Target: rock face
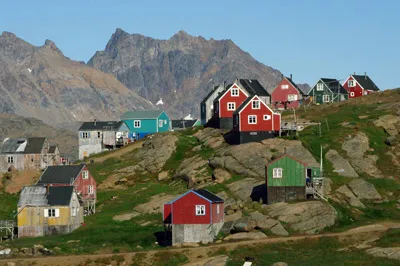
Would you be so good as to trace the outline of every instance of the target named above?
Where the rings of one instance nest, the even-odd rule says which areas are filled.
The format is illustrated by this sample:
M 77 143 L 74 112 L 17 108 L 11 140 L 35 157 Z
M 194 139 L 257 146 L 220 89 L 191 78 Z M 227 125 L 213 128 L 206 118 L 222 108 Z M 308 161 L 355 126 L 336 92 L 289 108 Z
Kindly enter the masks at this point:
M 377 257 L 383 257 L 391 259 L 400 260 L 400 247 L 392 247 L 384 248 L 376 247 L 366 250 L 367 254 Z
M 176 150 L 176 143 L 178 139 L 175 135 L 168 134 L 166 135 L 156 135 L 152 138 L 147 140 L 143 143 L 143 147 L 134 155 L 140 162 L 134 166 L 134 170 L 144 172 L 157 173 L 161 171 L 164 166 L 166 162 Z
M 399 134 L 400 126 L 400 116 L 390 115 L 392 114 L 387 114 L 374 121 L 374 125 L 377 127 L 383 127 L 387 133 L 391 136 L 396 136 Z
M 349 187 L 357 197 L 358 199 L 375 200 L 379 200 L 381 199 L 381 195 L 380 195 L 372 184 L 362 179 L 358 179 L 351 181 L 348 185 Z
M 283 203 L 279 203 L 268 205 L 263 205 L 263 211 L 267 213 L 271 217 L 283 222 L 293 230 L 304 232 L 310 234 L 314 234 L 323 229 L 330 226 L 334 225 L 337 218 L 337 214 L 335 209 L 328 204 L 318 201 L 309 201 L 293 204 Z
M 218 168 L 213 171 L 213 179 L 214 179 L 216 183 L 223 183 L 225 181 L 230 179 L 231 177 L 230 173 L 223 169 L 219 168 Z
M 247 178 L 239 181 L 237 181 L 227 185 L 229 189 L 236 197 L 245 202 L 249 202 L 253 199 L 250 198 L 254 188 L 255 187 L 264 183 L 264 181 L 259 181 L 253 178 Z
M 32 117 L 42 120 L 48 124 L 55 125 L 78 121 L 97 119 L 102 120 L 117 119 L 125 110 L 136 109 L 155 108 L 150 103 L 127 88 L 113 76 L 81 63 L 65 57 L 53 42 L 47 40 L 43 46 L 34 46 L 26 42 L 9 32 L 3 32 L 0 39 L 0 112 Z
M 342 202 L 346 202 L 351 206 L 356 207 L 365 208 L 365 206 L 354 194 L 346 185 L 344 185 L 340 187 L 335 191 L 343 195 L 343 197 Z M 339 196 L 339 200 L 340 202 L 340 198 Z
M 376 162 L 378 158 L 376 155 L 365 155 L 365 152 L 369 150 L 369 140 L 366 134 L 362 132 L 358 132 L 355 136 L 344 141 L 343 146 L 342 144 L 342 149 L 347 152 L 347 157 L 351 159 L 351 163 L 357 171 L 366 173 L 371 176 L 376 177 L 381 177 L 381 172 L 376 166 Z
M 183 160 L 176 171 L 174 178 L 180 178 L 188 182 L 188 188 L 192 188 L 196 185 L 203 185 L 208 182 L 211 183 L 212 179 L 207 169 L 208 161 L 197 155 Z
M 329 150 L 325 155 L 328 160 L 332 163 L 335 172 L 339 173 L 339 175 L 347 177 L 358 177 L 358 175 L 347 160 L 345 160 L 341 155 L 340 156 L 336 150 Z
M 263 233 L 261 232 L 242 232 L 240 233 L 232 234 L 225 237 L 224 240 L 237 240 L 252 239 L 250 240 L 259 239 L 263 239 L 268 237 Z
M 230 40 L 207 40 L 202 37 L 191 36 L 182 30 L 167 40 L 159 40 L 137 34 L 129 34 L 118 28 L 107 44 L 104 51 L 99 51 L 89 60 L 88 64 L 107 73 L 111 73 L 129 88 L 154 103 L 162 98 L 168 113 L 173 117 L 178 118 L 191 114 L 199 117 L 198 99 L 202 99 L 211 88 L 210 79 L 215 83 L 232 82 L 238 77 L 243 78 L 257 78 L 267 89 L 271 89 L 281 80 L 281 73 L 256 61 L 247 53 L 243 51 Z

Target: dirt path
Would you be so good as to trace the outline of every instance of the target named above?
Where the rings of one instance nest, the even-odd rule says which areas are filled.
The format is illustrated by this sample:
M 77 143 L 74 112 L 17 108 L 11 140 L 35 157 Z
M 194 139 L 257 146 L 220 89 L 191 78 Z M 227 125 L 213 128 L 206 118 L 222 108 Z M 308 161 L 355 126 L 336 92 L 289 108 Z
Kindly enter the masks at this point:
M 127 146 L 123 148 L 118 149 L 118 150 L 110 152 L 107 152 L 104 156 L 92 158 L 93 161 L 97 163 L 101 163 L 110 158 L 117 158 L 122 156 L 126 154 L 127 153 L 131 152 L 138 148 L 142 147 L 143 142 L 142 141 L 138 141 L 133 143 L 132 143 Z
M 400 223 L 392 222 L 384 222 L 355 228 L 346 231 L 337 233 L 328 233 L 316 235 L 309 235 L 286 237 L 280 237 L 255 240 L 248 240 L 237 242 L 223 242 L 219 244 L 214 244 L 206 246 L 192 247 L 170 248 L 166 249 L 136 252 L 114 254 L 78 255 L 31 258 L 26 258 L 4 259 L 0 260 L 0 266 L 9 265 L 8 262 L 14 262 L 16 266 L 21 265 L 85 265 L 89 262 L 95 263 L 96 260 L 104 262 L 108 260 L 108 264 L 112 266 L 111 260 L 112 256 L 117 256 L 124 259 L 126 262 L 130 263 L 137 255 L 141 256 L 139 261 L 143 261 L 143 265 L 152 265 L 151 259 L 158 253 L 160 252 L 164 254 L 173 253 L 180 253 L 184 252 L 186 256 L 190 258 L 191 263 L 195 262 L 200 256 L 208 256 L 209 252 L 215 251 L 221 248 L 228 250 L 233 250 L 240 246 L 266 244 L 279 243 L 309 239 L 317 239 L 323 237 L 337 237 L 339 238 L 365 236 L 366 232 L 370 235 L 379 235 L 390 229 L 396 229 L 400 228 Z

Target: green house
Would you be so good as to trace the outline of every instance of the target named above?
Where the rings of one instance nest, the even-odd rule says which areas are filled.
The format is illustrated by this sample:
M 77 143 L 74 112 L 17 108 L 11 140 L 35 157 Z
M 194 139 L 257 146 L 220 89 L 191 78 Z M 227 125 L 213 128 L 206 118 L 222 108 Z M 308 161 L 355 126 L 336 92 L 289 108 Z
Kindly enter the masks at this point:
M 337 102 L 344 101 L 348 99 L 348 93 L 346 89 L 341 85 L 339 81 L 335 79 L 325 78 L 321 78 L 312 88 L 309 92 L 308 95 L 312 97 L 313 103 L 318 104 L 323 104 Z
M 287 154 L 284 154 L 266 165 L 266 175 L 267 197 L 267 204 L 286 201 L 306 198 L 306 191 L 307 179 L 311 182 L 312 177 L 320 177 L 320 169 L 315 166 L 311 166 Z
M 125 122 L 129 129 L 131 135 L 137 139 L 140 139 L 147 135 L 156 133 L 165 132 L 169 131 L 171 127 L 170 119 L 164 111 L 160 110 L 149 110 L 147 111 L 129 111 L 124 113 L 121 119 Z

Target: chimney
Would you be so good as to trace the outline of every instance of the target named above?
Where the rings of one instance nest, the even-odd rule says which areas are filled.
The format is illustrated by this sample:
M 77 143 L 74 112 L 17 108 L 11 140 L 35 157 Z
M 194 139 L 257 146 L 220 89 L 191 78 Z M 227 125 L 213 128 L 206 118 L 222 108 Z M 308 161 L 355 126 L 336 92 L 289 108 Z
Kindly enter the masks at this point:
M 290 78 L 292 81 L 292 74 L 290 74 Z
M 283 81 L 284 77 L 283 72 L 281 75 L 281 78 Z
M 356 75 L 356 72 L 353 72 L 353 75 Z
M 223 83 L 223 87 L 225 90 L 226 85 L 226 81 L 224 81 Z
M 368 73 L 364 72 L 365 80 L 367 80 L 367 74 Z
M 94 120 L 94 126 L 96 126 L 96 124 L 97 120 L 95 118 Z

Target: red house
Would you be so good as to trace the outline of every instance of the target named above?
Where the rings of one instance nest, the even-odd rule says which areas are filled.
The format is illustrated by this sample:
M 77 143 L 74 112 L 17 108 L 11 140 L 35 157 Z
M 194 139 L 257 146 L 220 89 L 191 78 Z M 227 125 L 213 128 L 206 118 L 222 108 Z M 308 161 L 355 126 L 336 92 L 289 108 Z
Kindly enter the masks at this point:
M 292 75 L 289 77 L 283 77 L 281 81 L 274 89 L 271 94 L 271 103 L 275 108 L 280 109 L 296 108 L 300 106 L 299 102 L 303 97 L 303 93 L 298 87 L 292 80 Z
M 275 112 L 256 95 L 254 95 L 243 102 L 233 115 L 233 128 L 235 143 L 240 144 L 249 142 L 260 141 L 267 138 L 272 138 L 279 134 L 281 121 L 281 115 Z
M 349 98 L 355 98 L 370 94 L 374 92 L 379 91 L 379 89 L 376 85 L 369 77 L 366 73 L 363 75 L 350 75 L 343 84 L 343 87 L 347 90 L 349 94 Z
M 74 186 L 75 190 L 80 198 L 83 202 L 84 209 L 87 215 L 95 213 L 95 209 L 97 186 L 96 182 L 85 164 L 80 165 L 51 166 L 50 166 L 43 172 L 37 184 L 43 185 L 54 186 Z
M 271 103 L 270 102 L 270 95 L 266 89 L 256 80 L 246 79 L 239 79 L 232 84 L 227 87 L 214 101 L 214 118 L 217 122 L 217 127 L 224 129 L 232 129 L 233 125 L 233 121 L 232 117 L 234 112 L 249 96 L 258 95 L 260 99 L 267 104 Z
M 172 243 L 173 245 L 181 243 L 212 242 L 224 224 L 224 200 L 203 188 L 198 190 L 191 190 L 174 200 L 164 204 L 163 213 L 163 220 L 167 228 L 172 231 Z

